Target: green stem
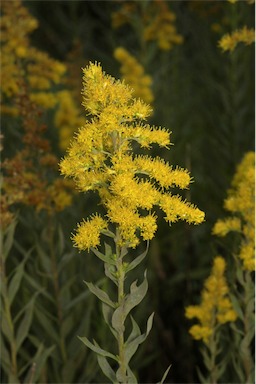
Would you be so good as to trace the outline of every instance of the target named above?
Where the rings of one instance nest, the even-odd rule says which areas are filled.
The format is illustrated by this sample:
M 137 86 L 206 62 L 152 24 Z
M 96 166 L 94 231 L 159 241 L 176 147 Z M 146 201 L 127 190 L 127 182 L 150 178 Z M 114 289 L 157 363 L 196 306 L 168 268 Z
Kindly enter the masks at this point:
M 57 314 L 59 326 L 60 346 L 61 355 L 64 362 L 68 361 L 67 360 L 67 357 L 65 343 L 65 338 L 64 338 L 62 329 L 63 315 L 60 299 L 60 292 L 59 281 L 58 270 L 55 252 L 54 239 L 54 227 L 51 216 L 49 219 L 49 244 L 51 261 L 52 277 L 53 284 L 56 303 L 57 310 Z
M 118 244 L 118 240 L 119 236 L 117 230 L 116 252 L 116 270 L 118 278 L 118 307 L 122 307 L 125 294 L 124 289 L 125 271 L 123 266 L 122 255 L 122 250 Z M 123 384 L 127 383 L 126 376 L 127 367 L 126 366 L 125 361 L 124 346 L 125 348 L 124 337 L 124 332 L 125 328 L 124 323 L 125 318 L 123 313 L 123 316 L 121 316 L 121 320 L 120 329 L 118 332 L 118 341 L 119 363 L 119 370 L 121 379 Z
M 245 297 L 244 324 L 244 340 L 243 347 L 242 362 L 244 367 L 245 373 L 245 377 L 246 383 L 250 384 L 251 380 L 250 376 L 253 369 L 253 362 L 250 349 L 250 341 L 246 342 L 245 341 L 250 330 L 250 328 L 254 326 L 253 323 L 251 325 L 251 317 L 252 319 L 250 304 L 250 299 L 252 294 L 252 290 L 253 288 L 251 283 L 251 279 L 250 272 L 246 271 L 245 273 L 244 284 Z
M 17 354 L 17 350 L 15 337 L 14 326 L 12 319 L 11 308 L 10 303 L 8 297 L 8 291 L 7 287 L 8 281 L 6 274 L 5 267 L 5 263 L 2 256 L 1 256 L 0 261 L 1 265 L 0 267 L 1 271 L 0 275 L 1 275 L 2 286 L 1 288 L 3 297 L 4 305 L 4 315 L 8 324 L 11 334 L 10 348 L 11 354 L 11 374 L 14 379 L 18 381 L 18 377 Z

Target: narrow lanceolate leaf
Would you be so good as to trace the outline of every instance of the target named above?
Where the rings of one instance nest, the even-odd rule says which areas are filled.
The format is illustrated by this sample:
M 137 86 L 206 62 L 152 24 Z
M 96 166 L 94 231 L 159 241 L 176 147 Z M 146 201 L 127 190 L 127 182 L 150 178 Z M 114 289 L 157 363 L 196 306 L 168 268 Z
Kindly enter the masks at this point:
M 87 286 L 90 291 L 95 295 L 103 302 L 104 302 L 113 308 L 116 308 L 116 306 L 114 302 L 109 298 L 108 294 L 93 284 L 85 281 L 84 282 Z
M 125 361 L 127 365 L 128 365 L 131 358 L 133 356 L 137 349 L 140 344 L 144 342 L 147 337 L 149 333 L 152 328 L 153 320 L 154 313 L 152 313 L 149 318 L 147 322 L 147 328 L 145 333 L 135 338 L 125 345 Z
M 128 365 L 127 367 L 127 373 L 128 383 L 137 384 L 138 382 L 136 377 Z
M 27 306 L 25 313 L 21 322 L 18 329 L 16 339 L 16 344 L 17 352 L 20 347 L 25 339 L 28 335 L 29 330 L 31 325 L 33 314 L 34 307 L 34 303 L 36 295 L 30 300 L 30 301 Z
M 97 354 L 97 357 L 98 363 L 104 374 L 110 379 L 112 383 L 117 384 L 118 384 L 118 382 L 115 373 L 108 362 L 105 356 L 104 356 Z M 95 340 L 94 342 L 95 346 L 99 347 Z
M 164 374 L 160 382 L 156 384 L 163 384 L 167 376 L 172 365 L 169 365 Z
M 32 250 L 28 252 L 27 253 L 25 259 L 21 262 L 15 270 L 14 274 L 9 284 L 8 289 L 8 297 L 10 306 L 16 294 L 19 289 L 21 282 L 22 279 L 24 275 L 24 267 L 27 260 L 30 255 Z
M 148 287 L 148 283 L 146 277 L 146 272 L 144 280 L 140 286 L 137 286 L 137 282 L 136 281 L 131 284 L 130 290 L 130 294 L 127 295 L 124 299 L 122 303 L 115 311 L 112 318 L 112 324 L 113 328 L 120 332 L 121 331 L 123 331 L 123 326 L 125 319 L 130 311 L 142 301 L 146 294 Z
M 118 358 L 116 356 L 109 352 L 104 350 L 97 345 L 92 344 L 86 337 L 78 337 L 86 346 L 96 353 L 102 356 L 111 358 L 116 361 L 118 361 Z
M 5 233 L 5 235 L 0 235 L 4 237 L 2 241 L 3 241 L 2 252 L 3 258 L 6 259 L 8 255 L 13 244 L 14 238 L 14 234 L 17 223 L 16 221 L 13 221 L 8 227 Z
M 147 242 L 147 247 L 145 251 L 140 255 L 133 260 L 126 268 L 127 273 L 128 272 L 130 271 L 140 264 L 146 256 L 148 252 L 149 244 L 149 242 Z
M 116 268 L 112 265 L 107 264 L 109 263 L 104 263 L 105 273 L 106 276 L 111 280 L 118 286 L 118 281 L 116 277 L 115 278 L 115 274 Z
M 6 373 L 10 372 L 11 368 L 11 360 L 10 353 L 7 348 L 5 344 L 4 338 L 3 338 L 1 333 L 0 334 L 1 355 L 1 364 L 3 368 Z
M 132 316 L 129 317 L 131 317 L 132 325 L 132 330 L 126 342 L 127 344 L 132 341 L 136 338 L 141 335 L 141 332 L 139 327 L 135 320 L 134 320 Z
M 116 330 L 114 330 L 111 324 L 113 312 L 114 312 L 112 308 L 108 305 L 103 302 L 102 305 L 102 310 L 104 319 L 111 331 L 116 339 L 118 339 L 118 336 Z
M 109 254 L 108 256 L 102 253 L 96 249 L 95 248 L 91 248 L 92 252 L 100 259 L 108 264 L 115 265 L 115 262 L 110 256 Z

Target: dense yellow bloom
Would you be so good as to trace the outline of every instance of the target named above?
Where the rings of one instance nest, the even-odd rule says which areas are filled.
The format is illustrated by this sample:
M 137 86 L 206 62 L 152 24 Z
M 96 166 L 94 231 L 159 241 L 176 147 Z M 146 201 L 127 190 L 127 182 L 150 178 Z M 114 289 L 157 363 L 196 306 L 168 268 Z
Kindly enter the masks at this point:
M 143 33 L 145 41 L 156 41 L 160 50 L 168 50 L 172 49 L 175 44 L 183 44 L 183 37 L 178 33 L 174 24 L 176 17 L 174 13 L 170 11 L 165 1 L 161 0 L 155 1 L 155 6 L 149 18 L 146 19 L 146 25 Z
M 224 220 L 221 220 L 217 221 L 214 227 L 213 233 L 217 234 L 220 236 L 224 236 L 231 231 L 235 231 L 240 232 L 241 230 L 241 221 L 239 218 L 235 217 L 233 218 L 228 218 Z
M 60 144 L 60 148 L 64 150 L 66 149 L 74 133 L 75 127 L 83 125 L 85 122 L 85 118 L 80 115 L 80 111 L 77 107 L 71 92 L 68 90 L 65 90 L 58 92 L 57 96 L 58 104 L 58 108 L 55 114 L 54 118 L 54 122 L 59 131 Z
M 72 239 L 74 243 L 75 247 L 77 247 L 81 250 L 88 249 L 89 251 L 90 247 L 97 247 L 100 243 L 100 235 L 101 231 L 107 228 L 107 224 L 106 221 L 97 215 L 94 216 L 90 218 L 92 219 L 85 221 L 85 220 L 79 224 L 75 235 L 73 235 Z
M 154 213 L 155 206 L 159 206 L 166 214 L 166 220 L 171 223 L 180 219 L 185 220 L 189 223 L 198 224 L 204 220 L 204 213 L 192 205 L 184 201 L 180 197 L 171 194 L 170 187 L 177 186 L 183 188 L 187 188 L 191 180 L 188 171 L 178 168 L 172 168 L 169 164 L 158 158 L 154 160 L 147 156 L 133 156 L 132 151 L 132 142 L 137 141 L 141 147 L 149 147 L 153 143 L 166 147 L 170 146 L 170 133 L 165 129 L 150 126 L 142 123 L 151 112 L 150 107 L 141 100 L 133 99 L 132 94 L 132 88 L 104 73 L 100 65 L 92 63 L 84 69 L 83 86 L 83 105 L 91 117 L 79 130 L 73 139 L 67 151 L 67 156 L 60 162 L 60 168 L 63 175 L 74 178 L 77 187 L 83 191 L 93 190 L 98 192 L 102 203 L 106 210 L 106 222 L 114 223 L 118 229 L 119 236 L 118 240 L 119 244 L 129 247 L 136 247 L 139 242 L 139 235 L 145 240 L 152 240 L 157 228 L 156 221 L 157 217 Z M 87 249 L 91 246 L 97 246 L 99 242 L 100 225 L 87 242 L 84 235 L 93 221 L 82 223 L 78 230 L 79 237 L 74 236 L 76 244 L 81 249 Z
M 66 69 L 64 65 L 57 61 L 51 58 L 45 53 L 31 46 L 29 35 L 37 28 L 38 22 L 28 11 L 22 4 L 20 0 L 3 0 L 1 3 L 1 16 L 0 20 L 1 26 L 1 32 L 0 36 L 1 46 L 1 90 L 3 98 L 3 104 L 9 108 L 3 108 L 4 113 L 18 114 L 20 112 L 12 105 L 8 104 L 13 101 L 14 97 L 21 93 L 21 86 L 28 86 L 30 99 L 41 106 L 48 108 L 54 106 L 56 102 L 50 89 L 53 84 L 59 84 Z
M 221 256 L 215 257 L 211 274 L 205 282 L 201 297 L 201 301 L 200 305 L 186 307 L 186 317 L 190 319 L 194 318 L 198 319 L 199 323 L 191 327 L 189 331 L 193 338 L 197 340 L 203 339 L 204 343 L 208 343 L 211 336 L 215 331 L 218 324 L 235 321 L 237 317 L 236 313 L 228 296 L 228 288 L 224 274 L 226 266 L 225 261 Z
M 251 28 L 250 30 L 247 26 L 244 26 L 244 27 L 238 30 L 236 30 L 229 34 L 226 34 L 220 39 L 219 44 L 220 48 L 224 51 L 233 51 L 239 43 L 244 43 L 245 45 L 249 45 L 253 43 L 255 40 L 255 30 Z
M 220 236 L 225 236 L 228 232 L 233 231 L 239 232 L 242 236 L 242 241 L 240 247 L 239 255 L 243 263 L 244 269 L 251 271 L 255 269 L 254 255 L 255 253 L 255 152 L 248 152 L 244 157 L 241 163 L 238 167 L 232 183 L 230 191 L 228 193 L 228 198 L 225 200 L 224 205 L 227 211 L 231 212 L 234 215 L 222 220 L 218 220 L 213 229 L 213 233 Z
M 142 25 L 142 34 L 141 38 L 145 41 L 155 41 L 161 50 L 171 50 L 175 44 L 181 44 L 183 41 L 183 37 L 179 34 L 177 32 L 175 25 L 176 16 L 169 8 L 166 1 L 162 0 L 153 0 L 142 6 L 140 2 L 129 2 L 123 1 L 120 9 L 112 14 L 112 24 L 113 28 L 119 28 L 125 24 L 133 25 L 137 22 L 136 17 L 139 17 Z
M 134 90 L 134 96 L 143 100 L 148 103 L 152 103 L 153 99 L 153 94 L 151 90 L 152 80 L 150 76 L 145 74 L 143 66 L 139 63 L 135 57 L 128 53 L 123 47 L 120 47 L 115 49 L 114 53 L 114 57 L 121 63 L 121 68 L 120 70 L 123 78 Z

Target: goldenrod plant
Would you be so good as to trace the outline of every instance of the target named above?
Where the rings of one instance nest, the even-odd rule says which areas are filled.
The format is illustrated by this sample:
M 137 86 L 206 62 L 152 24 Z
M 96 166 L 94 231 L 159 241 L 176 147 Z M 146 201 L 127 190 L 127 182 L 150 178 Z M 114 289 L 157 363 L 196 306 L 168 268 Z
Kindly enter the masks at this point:
M 226 219 L 218 220 L 213 229 L 213 234 L 223 237 L 232 232 L 237 235 L 239 241 L 238 245 L 233 254 L 233 262 L 235 266 L 234 278 L 232 282 L 232 292 L 231 299 L 238 316 L 238 320 L 232 325 L 233 335 L 235 342 L 235 348 L 233 351 L 233 367 L 237 374 L 238 378 L 241 382 L 248 383 L 254 382 L 254 365 L 253 342 L 255 335 L 255 312 L 254 305 L 255 283 L 254 279 L 255 263 L 255 152 L 247 152 L 238 167 L 232 182 L 227 198 L 224 203 L 224 207 L 230 214 Z
M 201 372 L 199 375 L 203 384 L 205 382 L 213 384 L 217 383 L 221 376 L 225 367 L 223 357 L 217 361 L 218 358 L 221 351 L 221 331 L 222 325 L 228 322 L 233 322 L 236 320 L 237 316 L 229 297 L 229 288 L 225 276 L 226 263 L 222 256 L 217 256 L 214 260 L 211 274 L 204 283 L 204 287 L 201 296 L 201 303 L 198 305 L 186 307 L 186 317 L 190 319 L 194 318 L 198 319 L 199 323 L 192 326 L 189 331 L 192 337 L 196 340 L 202 340 L 204 347 L 202 350 L 202 354 L 205 365 L 207 369 L 207 376 L 204 377 Z
M 114 52 L 114 57 L 120 62 L 121 66 L 120 71 L 124 80 L 128 84 L 133 88 L 134 92 L 134 97 L 139 98 L 149 104 L 153 102 L 154 97 L 151 89 L 152 81 L 152 77 L 146 74 L 143 67 L 134 56 L 131 55 L 126 49 L 122 47 L 117 47 Z
M 219 47 L 221 48 L 223 52 L 229 51 L 231 53 L 235 50 L 239 43 L 244 43 L 242 44 L 248 45 L 253 44 L 255 41 L 255 28 L 248 28 L 245 24 L 243 27 L 237 28 L 229 33 L 224 34 L 221 38 L 218 43 Z M 238 0 L 228 0 L 231 4 L 234 8 L 237 4 Z M 247 0 L 247 3 L 250 5 L 254 4 L 255 0 Z
M 255 152 L 248 152 L 238 166 L 229 191 L 228 196 L 224 203 L 224 207 L 231 214 L 226 218 L 217 221 L 213 229 L 213 234 L 223 237 L 232 232 L 237 235 L 236 247 L 231 252 L 227 261 L 221 256 L 215 257 L 211 276 L 206 280 L 202 294 L 201 305 L 186 307 L 186 315 L 188 319 L 197 318 L 199 323 L 191 327 L 189 331 L 194 339 L 203 341 L 202 354 L 208 377 L 199 373 L 202 384 L 206 382 L 213 383 L 221 382 L 227 364 L 231 365 L 236 375 L 238 383 L 254 383 L 254 370 L 253 341 L 255 334 L 254 294 L 255 290 L 253 271 L 255 271 L 255 170 Z M 225 338 L 222 332 L 223 323 L 228 323 L 232 331 L 233 347 L 226 357 L 223 355 Z M 226 268 L 229 272 L 229 280 L 223 275 Z
M 81 337 L 81 341 L 96 353 L 100 367 L 109 380 L 114 383 L 134 383 L 138 381 L 130 366 L 130 361 L 139 346 L 146 338 L 152 327 L 153 314 L 148 318 L 146 332 L 142 333 L 136 321 L 130 316 L 132 330 L 127 338 L 127 318 L 131 310 L 141 302 L 146 294 L 148 286 L 146 271 L 142 283 L 134 281 L 128 289 L 125 276 L 146 258 L 147 250 L 131 261 L 131 248 L 135 248 L 143 240 L 147 242 L 153 238 L 157 229 L 157 217 L 154 207 L 158 206 L 165 214 L 165 220 L 170 224 L 182 219 L 191 224 L 200 224 L 204 219 L 204 213 L 196 207 L 179 196 L 171 193 L 171 188 L 175 186 L 183 189 L 188 188 L 192 178 L 187 170 L 180 168 L 174 168 L 163 160 L 145 155 L 133 155 L 133 143 L 137 142 L 141 147 L 147 149 L 154 143 L 167 148 L 170 146 L 170 131 L 143 123 L 151 113 L 151 108 L 141 100 L 133 98 L 131 88 L 123 82 L 119 81 L 104 73 L 100 64 L 92 63 L 83 70 L 83 105 L 91 118 L 78 132 L 72 141 L 65 157 L 60 164 L 61 174 L 74 179 L 78 189 L 84 192 L 91 190 L 98 192 L 101 203 L 105 210 L 104 215 L 96 214 L 81 222 L 72 238 L 76 247 L 81 251 L 92 250 L 96 256 L 104 262 L 105 274 L 116 286 L 116 298 L 111 298 L 109 294 L 90 282 L 85 282 L 90 291 L 102 301 L 103 316 L 117 343 L 117 349 L 111 352 L 104 350 L 94 339 L 93 344 L 87 337 Z M 112 238 L 114 243 L 114 249 L 109 243 L 105 243 L 105 251 L 98 251 L 102 234 Z M 114 364 L 108 363 L 109 358 Z

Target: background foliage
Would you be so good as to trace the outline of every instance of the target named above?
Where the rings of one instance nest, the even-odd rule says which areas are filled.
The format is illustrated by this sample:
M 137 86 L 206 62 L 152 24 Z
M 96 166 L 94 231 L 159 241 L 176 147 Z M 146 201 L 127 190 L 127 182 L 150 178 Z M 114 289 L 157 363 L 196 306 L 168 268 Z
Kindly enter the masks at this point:
M 206 213 L 206 221 L 200 227 L 191 227 L 181 222 L 169 228 L 165 221 L 160 222 L 156 238 L 151 243 L 148 256 L 141 268 L 148 267 L 149 293 L 136 313 L 137 323 L 144 325 L 151 312 L 155 311 L 154 328 L 130 364 L 143 383 L 156 382 L 171 362 L 172 366 L 167 382 L 184 383 L 198 382 L 196 367 L 202 364 L 196 345 L 188 334 L 189 322 L 184 317 L 184 307 L 198 301 L 203 283 L 211 268 L 213 256 L 220 250 L 224 256 L 228 251 L 211 233 L 214 223 L 224 215 L 223 202 L 236 168 L 246 151 L 254 150 L 254 46 L 239 45 L 232 53 L 223 53 L 217 44 L 222 35 L 244 25 L 254 27 L 254 6 L 243 1 L 232 4 L 226 1 L 168 1 L 167 6 L 176 16 L 175 24 L 178 32 L 183 38 L 183 43 L 175 45 L 169 50 L 160 50 L 155 42 L 142 44 L 140 28 L 143 22 L 142 16 L 150 1 L 39 1 L 23 1 L 23 4 L 38 21 L 38 28 L 31 34 L 31 45 L 66 65 L 68 69 L 61 82 L 53 87 L 53 93 L 63 89 L 71 91 L 74 107 L 66 113 L 69 117 L 69 129 L 75 131 L 85 118 L 80 96 L 82 69 L 89 61 L 99 61 L 107 73 L 120 78 L 120 65 L 113 55 L 115 48 L 122 46 L 138 59 L 152 79 L 153 103 L 154 112 L 150 123 L 172 129 L 172 151 L 161 150 L 161 156 L 172 164 L 189 168 L 195 181 L 184 195 Z M 101 383 L 106 381 L 98 367 L 96 358 L 79 340 L 77 336 L 94 337 L 105 345 L 112 343 L 101 315 L 101 308 L 82 281 L 95 281 L 103 288 L 106 283 L 99 262 L 93 254 L 79 253 L 71 246 L 70 235 L 77 222 L 97 209 L 98 200 L 93 193 L 74 195 L 71 205 L 60 211 L 45 209 L 34 209 L 32 205 L 19 202 L 11 207 L 16 216 L 1 238 L 4 261 L 2 288 L 3 295 L 2 308 L 9 321 L 3 323 L 2 347 L 6 357 L 2 363 L 2 382 L 31 382 L 67 383 L 90 382 Z M 62 105 L 60 101 L 52 109 L 42 108 L 36 125 L 46 124 L 44 135 L 51 145 L 47 151 L 59 159 L 64 155 L 64 145 L 60 145 L 61 129 L 65 123 L 65 117 L 56 122 L 57 111 Z M 24 115 L 16 117 L 2 113 L 3 148 L 2 159 L 11 159 L 22 147 Z M 137 4 L 138 10 L 133 13 L 133 22 L 116 29 L 111 25 L 112 15 L 123 3 Z M 59 177 L 57 168 L 50 172 L 46 169 L 38 172 L 38 178 L 44 178 L 49 186 Z M 236 382 L 232 372 L 227 370 L 224 382 Z M 153 147 L 151 152 L 160 156 L 160 150 Z

